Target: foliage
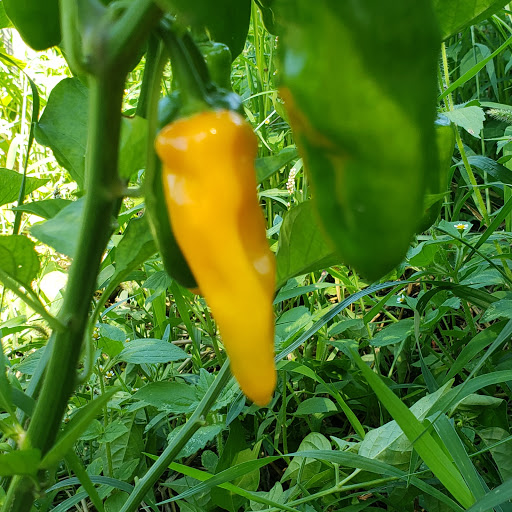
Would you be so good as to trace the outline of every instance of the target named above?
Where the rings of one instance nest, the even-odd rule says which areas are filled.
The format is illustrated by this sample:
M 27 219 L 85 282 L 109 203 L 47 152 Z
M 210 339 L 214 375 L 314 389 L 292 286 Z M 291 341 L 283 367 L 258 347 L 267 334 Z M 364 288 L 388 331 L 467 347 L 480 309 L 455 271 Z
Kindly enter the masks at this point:
M 12 41 L 5 40 L 0 52 L 2 135 L 0 142 L 0 343 L 0 503 L 8 510 L 95 510 L 266 511 L 508 511 L 512 500 L 510 414 L 512 309 L 510 251 L 512 232 L 512 100 L 508 82 L 512 60 L 512 12 L 500 1 L 432 1 L 440 29 L 437 111 L 454 127 L 455 149 L 448 164 L 427 178 L 424 210 L 434 211 L 432 224 L 414 237 L 403 260 L 379 281 L 371 282 L 343 262 L 330 237 L 340 219 L 317 211 L 329 195 L 330 180 L 317 172 L 312 180 L 278 90 L 284 66 L 277 48 L 286 38 L 285 0 L 240 1 L 226 23 L 232 2 L 201 0 L 195 12 L 183 0 L 135 1 L 121 5 L 92 1 L 60 3 L 64 47 L 12 55 Z M 256 173 L 259 199 L 265 213 L 268 241 L 277 261 L 277 287 L 274 303 L 278 385 L 270 405 L 261 408 L 247 401 L 231 377 L 217 324 L 204 299 L 185 288 L 167 274 L 145 214 L 145 169 L 152 133 L 147 81 L 154 64 L 151 39 L 162 11 L 176 15 L 176 33 L 225 43 L 232 55 L 231 85 L 259 139 Z M 340 46 L 331 65 L 341 69 L 324 74 L 311 99 L 316 124 L 335 122 L 349 110 L 357 140 L 349 147 L 406 155 L 415 132 L 377 108 L 387 87 L 404 117 L 421 94 L 408 79 L 382 68 L 344 77 L 345 64 L 356 67 L 360 59 L 377 67 L 387 58 L 383 47 L 372 47 L 373 24 L 350 36 L 350 61 L 344 62 Z M 184 94 L 172 56 L 164 71 L 159 95 Z M 431 132 L 419 149 L 430 163 L 440 149 Z M 387 197 L 389 210 L 411 230 L 412 215 Z M 402 22 L 397 11 L 389 11 L 390 22 L 377 28 L 396 34 Z M 208 84 L 208 101 L 232 101 L 232 95 Z M 411 63 L 425 55 L 409 33 L 407 52 Z M 378 257 L 384 241 L 365 237 L 369 258 Z M 319 74 L 328 48 L 309 50 Z M 337 103 L 330 91 L 344 89 L 360 95 Z M 234 298 L 251 317 L 249 293 Z M 0 22 L 5 29 L 12 26 L 0 2 Z M 16 49 L 24 48 L 14 28 L 9 28 Z M 378 76 L 379 96 L 376 92 L 368 76 Z M 309 94 L 307 75 L 298 84 Z M 373 164 L 383 163 L 378 152 L 372 152 Z M 325 0 L 314 5 L 319 9 L 333 4 Z M 366 1 L 361 9 L 381 3 Z M 225 185 L 219 180 L 219 199 Z

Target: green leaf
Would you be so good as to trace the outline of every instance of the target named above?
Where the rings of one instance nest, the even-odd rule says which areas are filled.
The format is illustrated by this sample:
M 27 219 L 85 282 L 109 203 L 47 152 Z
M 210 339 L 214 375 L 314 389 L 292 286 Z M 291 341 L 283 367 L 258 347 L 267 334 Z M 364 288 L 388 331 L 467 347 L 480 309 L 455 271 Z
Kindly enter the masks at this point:
M 323 415 L 327 413 L 337 412 L 337 408 L 335 404 L 330 399 L 323 397 L 313 397 L 300 402 L 295 413 L 296 416 L 300 416 L 309 415 L 319 414 Z
M 134 394 L 133 398 L 144 402 L 160 410 L 175 413 L 188 413 L 192 411 L 197 407 L 199 400 L 196 395 L 194 386 L 177 382 L 154 382 L 143 387 Z
M 459 108 L 444 113 L 445 116 L 458 126 L 464 128 L 467 132 L 476 137 L 479 137 L 480 133 L 483 128 L 483 123 L 485 120 L 485 114 L 482 108 L 477 106 L 469 106 L 467 107 Z
M 453 0 L 434 0 L 433 4 L 440 27 L 443 40 L 461 31 L 466 27 L 477 23 L 478 21 L 489 18 L 507 4 L 510 3 L 506 0 L 473 0 L 469 1 Z
M 35 250 L 35 244 L 25 236 L 21 235 L 0 235 L 0 272 L 5 273 L 6 276 L 15 280 L 28 288 L 39 272 L 40 266 L 39 258 Z
M 381 402 L 401 428 L 410 441 L 413 442 L 415 450 L 434 474 L 447 489 L 464 507 L 468 507 L 474 502 L 474 498 L 458 470 L 447 456 L 444 450 L 438 445 L 429 432 L 426 432 L 424 427 L 407 407 L 384 383 L 379 376 L 372 371 L 356 352 L 352 352 L 352 357 Z
M 0 168 L 0 205 L 8 204 L 17 201 L 23 178 L 23 174 L 17 172 L 9 169 Z M 32 177 L 27 177 L 25 187 L 25 195 L 29 194 L 40 187 L 46 184 L 49 180 Z
M 389 325 L 377 333 L 374 338 L 370 340 L 370 344 L 375 347 L 381 347 L 402 342 L 408 336 L 414 332 L 414 321 L 412 318 L 408 318 Z
M 96 417 L 118 389 L 113 389 L 106 392 L 77 411 L 67 425 L 64 431 L 55 444 L 45 456 L 41 462 L 40 468 L 47 469 L 53 467 L 63 459 L 89 425 Z
M 498 445 L 490 449 L 490 452 L 497 466 L 503 481 L 510 481 L 512 478 L 512 461 L 511 457 L 512 441 L 510 439 L 506 442 Z M 492 446 L 501 441 L 510 437 L 509 432 L 499 427 L 488 427 L 490 428 L 478 429 L 478 435 L 482 440 L 485 446 Z
M 108 424 L 101 436 L 98 437 L 98 443 L 111 443 L 128 432 L 129 432 L 129 428 L 125 424 L 119 420 L 116 420 Z
M 482 323 L 486 322 L 490 322 L 497 319 L 512 319 L 512 300 L 508 299 L 504 299 L 493 303 L 489 307 L 482 316 L 481 321 Z
M 322 269 L 340 263 L 340 258 L 326 240 L 316 219 L 312 203 L 308 201 L 300 204 L 289 211 L 285 215 L 280 229 L 279 242 L 279 248 L 276 256 L 277 266 L 277 288 L 281 287 L 287 280 L 295 276 Z
M 362 456 L 371 459 L 376 459 L 399 468 L 406 471 L 410 465 L 412 448 L 413 448 L 411 441 L 407 438 L 398 424 L 393 420 L 375 429 L 369 431 L 366 435 L 364 439 L 359 445 L 358 453 Z M 451 381 L 434 393 L 428 395 L 418 400 L 410 409 L 411 413 L 421 422 L 428 416 L 429 412 L 439 399 L 450 390 Z
M 493 343 L 503 328 L 504 323 L 499 322 L 485 329 L 472 338 L 469 343 L 464 346 L 454 363 L 452 364 L 446 377 L 448 379 L 452 378 L 462 370 L 466 368 L 468 363 L 479 353 L 492 343 Z M 489 310 L 492 306 L 492 303 L 489 307 Z
M 224 424 L 218 424 L 214 425 L 208 425 L 200 427 L 187 442 L 177 456 L 177 458 L 189 457 L 205 447 L 207 443 L 213 440 L 224 428 Z M 179 427 L 173 429 L 167 438 L 167 442 L 171 443 L 173 439 L 177 436 L 184 425 L 180 425 Z
M 6 374 L 6 357 L 4 356 L 1 343 L 0 344 L 0 408 L 12 415 L 14 412 L 12 400 L 12 396 L 11 387 Z M 0 337 L 1 340 L 1 334 Z
M 492 177 L 495 180 L 508 185 L 512 185 L 512 172 L 506 167 L 493 160 L 490 158 L 482 156 L 469 156 L 468 159 L 470 165 L 481 171 L 486 173 Z M 461 161 L 460 165 L 462 165 Z
M 18 207 L 13 207 L 12 211 L 21 211 L 29 214 L 36 215 L 45 219 L 49 219 L 54 217 L 64 208 L 72 203 L 72 201 L 58 198 L 59 199 L 51 199 L 26 203 Z
M 197 0 L 192 3 L 188 0 L 156 0 L 161 8 L 176 16 L 181 23 L 193 26 L 197 29 L 206 28 L 212 40 L 225 44 L 230 48 L 233 60 L 241 53 L 244 47 L 248 32 L 251 10 L 251 0 L 217 0 L 213 2 L 209 0 Z
M 421 243 L 416 247 L 410 249 L 407 254 L 407 258 L 410 265 L 414 267 L 425 267 L 429 266 L 433 262 L 436 255 L 440 248 L 440 244 L 435 241 L 429 241 L 431 240 Z
M 280 151 L 277 155 L 259 158 L 255 160 L 255 164 L 257 183 L 259 184 L 277 172 L 286 165 L 290 163 L 295 159 L 298 158 L 298 150 L 294 147 L 286 147 Z
M 188 356 L 182 349 L 171 343 L 160 339 L 145 338 L 130 341 L 129 343 L 125 343 L 125 348 L 120 352 L 116 358 L 117 360 L 135 364 L 148 364 L 165 363 L 173 361 L 179 361 L 187 359 Z
M 5 454 L 0 454 L 0 476 L 27 475 L 35 475 L 41 458 L 40 450 L 36 449 L 29 449 L 27 450 L 21 450 L 15 451 Z
M 51 148 L 59 164 L 68 170 L 71 176 L 77 183 L 80 189 L 84 187 L 85 169 L 85 159 L 87 144 L 89 90 L 78 78 L 67 78 L 60 81 L 52 90 L 45 109 L 36 127 L 36 140 L 41 144 Z M 146 153 L 147 121 L 139 117 L 122 119 L 119 152 L 119 172 L 122 177 L 128 178 L 135 172 L 145 166 Z
M 245 431 L 238 420 L 231 423 L 229 436 L 215 469 L 217 473 L 243 462 L 257 459 L 261 443 L 256 443 L 254 451 L 249 448 L 245 439 Z M 243 504 L 244 500 L 240 496 L 239 492 L 228 489 L 218 488 L 214 488 L 211 492 L 212 501 L 221 508 L 233 512 L 237 512 Z M 233 484 L 246 490 L 253 491 L 257 489 L 259 481 L 259 471 L 255 470 L 235 479 Z
M 0 29 L 9 28 L 13 26 L 5 11 L 5 6 L 4 8 L 3 2 L 0 2 Z
M 44 222 L 33 225 L 30 230 L 31 234 L 40 241 L 52 247 L 58 252 L 70 257 L 74 258 L 78 242 L 78 238 L 82 221 L 82 215 L 84 204 L 84 198 L 80 198 L 61 209 L 55 216 Z
M 508 503 L 511 498 L 512 500 L 512 480 L 509 480 L 487 493 L 484 497 L 480 499 L 472 506 L 465 512 L 487 512 L 495 507 Z
M 129 222 L 120 241 L 115 250 L 115 271 L 109 283 L 108 287 L 104 293 L 109 294 L 132 271 L 138 267 L 151 256 L 157 252 L 156 246 L 145 216 L 132 218 Z
M 122 117 L 121 135 L 119 157 L 119 173 L 121 177 L 128 179 L 136 172 L 141 169 L 145 168 L 146 162 L 147 134 L 147 120 L 141 117 L 136 116 L 132 118 Z
M 77 183 L 81 190 L 84 185 L 85 163 L 85 155 L 87 142 L 88 98 L 88 90 L 78 78 L 64 78 L 51 91 L 46 107 L 37 125 L 36 132 L 36 140 L 41 144 L 51 148 L 59 164 L 68 170 L 71 176 Z

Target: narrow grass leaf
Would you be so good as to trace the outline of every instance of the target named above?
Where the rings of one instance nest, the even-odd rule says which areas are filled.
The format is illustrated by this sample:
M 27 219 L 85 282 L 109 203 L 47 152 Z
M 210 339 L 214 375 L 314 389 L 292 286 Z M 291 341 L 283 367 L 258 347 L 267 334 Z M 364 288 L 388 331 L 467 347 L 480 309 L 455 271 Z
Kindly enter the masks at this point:
M 453 496 L 465 507 L 469 507 L 474 501 L 472 494 L 463 479 L 460 473 L 445 453 L 407 407 L 383 382 L 366 364 L 357 353 L 351 352 L 354 360 L 379 399 L 407 436 L 420 456 L 435 475 Z
M 466 512 L 487 512 L 493 508 L 506 503 L 512 498 L 512 480 L 508 480 L 488 493 L 469 508 L 468 508 Z
M 460 438 L 455 430 L 453 425 L 446 415 L 441 415 L 433 425 L 439 435 L 445 446 L 447 448 L 468 486 L 472 491 L 476 499 L 480 499 L 485 495 L 486 491 L 483 485 L 483 480 L 476 470 L 468 455 Z

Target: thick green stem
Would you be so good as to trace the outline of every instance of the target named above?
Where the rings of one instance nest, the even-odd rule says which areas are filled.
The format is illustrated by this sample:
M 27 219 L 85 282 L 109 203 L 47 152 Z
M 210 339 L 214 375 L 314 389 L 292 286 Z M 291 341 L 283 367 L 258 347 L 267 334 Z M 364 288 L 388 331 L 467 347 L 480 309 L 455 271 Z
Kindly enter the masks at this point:
M 90 85 L 89 147 L 91 152 L 87 159 L 87 192 L 76 258 L 70 270 L 66 296 L 58 319 L 67 329 L 56 333 L 52 352 L 39 398 L 24 441 L 20 448 L 38 448 L 44 456 L 54 443 L 69 398 L 74 388 L 76 377 L 76 370 L 81 350 L 83 335 L 87 322 L 92 296 L 95 290 L 95 280 L 105 248 L 110 236 L 122 185 L 117 174 L 118 147 L 120 128 L 120 116 L 124 83 L 124 76 L 113 73 L 106 76 L 92 78 Z M 14 478 L 4 506 L 5 511 L 27 512 L 27 503 L 32 503 L 34 490 L 32 482 L 26 478 Z

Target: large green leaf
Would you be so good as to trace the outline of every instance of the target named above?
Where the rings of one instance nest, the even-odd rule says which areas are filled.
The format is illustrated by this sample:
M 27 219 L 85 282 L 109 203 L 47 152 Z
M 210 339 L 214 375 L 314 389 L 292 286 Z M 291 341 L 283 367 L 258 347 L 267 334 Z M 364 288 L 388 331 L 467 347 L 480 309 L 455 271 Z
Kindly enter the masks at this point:
M 85 154 L 87 142 L 88 96 L 88 90 L 78 78 L 66 78 L 58 83 L 51 92 L 45 109 L 39 121 L 36 131 L 36 140 L 41 144 L 50 147 L 60 165 L 67 169 L 80 188 L 84 186 L 85 160 Z
M 287 280 L 295 276 L 326 268 L 335 264 L 340 263 L 340 259 L 330 244 L 325 239 L 321 229 L 318 225 L 312 203 L 308 201 L 300 204 L 289 211 L 285 216 L 280 229 L 279 246 L 277 257 L 277 288 L 281 287 Z
M 509 3 L 509 0 L 433 0 L 433 4 L 438 20 L 441 31 L 442 38 L 446 39 L 470 25 L 475 24 L 479 21 L 490 17 L 496 12 Z
M 56 215 L 44 222 L 33 225 L 30 230 L 32 236 L 44 243 L 52 247 L 58 252 L 74 258 L 82 221 L 82 214 L 84 203 L 84 197 L 78 200 L 72 202 L 59 211 Z
M 0 454 L 0 476 L 25 475 L 36 475 L 38 465 L 40 460 L 40 450 L 36 449 L 29 449 L 27 450 L 14 451 L 6 454 Z
M 58 198 L 56 199 L 50 199 L 26 203 L 18 207 L 11 208 L 15 211 L 22 211 L 26 213 L 36 215 L 45 219 L 49 219 L 53 217 L 73 201 L 70 200 Z
M 23 175 L 10 169 L 0 168 L 0 206 L 6 204 L 15 202 L 18 198 L 19 193 L 22 183 Z M 45 184 L 50 180 L 32 177 L 27 177 L 25 187 L 25 195 L 27 195 Z
M 156 0 L 162 9 L 177 17 L 178 21 L 186 25 L 191 25 L 196 28 L 206 28 L 210 34 L 212 40 L 226 44 L 230 48 L 233 60 L 242 52 L 248 32 L 251 10 L 251 0 L 197 0 L 193 3 L 188 0 Z
M 35 249 L 35 244 L 25 236 L 21 235 L 13 235 L 7 236 L 0 236 L 0 271 L 9 277 L 28 287 L 39 271 L 40 265 L 39 259 Z
M 78 78 L 66 78 L 58 83 L 52 90 L 46 107 L 40 119 L 36 129 L 36 138 L 39 143 L 51 148 L 59 164 L 68 170 L 71 176 L 77 183 L 79 188 L 83 188 L 85 176 L 85 161 L 87 142 L 89 90 Z M 119 156 L 119 173 L 121 177 L 128 178 L 135 172 L 144 167 L 146 154 L 147 121 L 139 117 L 122 119 L 121 128 Z

